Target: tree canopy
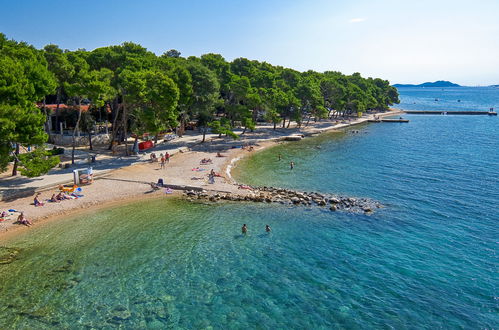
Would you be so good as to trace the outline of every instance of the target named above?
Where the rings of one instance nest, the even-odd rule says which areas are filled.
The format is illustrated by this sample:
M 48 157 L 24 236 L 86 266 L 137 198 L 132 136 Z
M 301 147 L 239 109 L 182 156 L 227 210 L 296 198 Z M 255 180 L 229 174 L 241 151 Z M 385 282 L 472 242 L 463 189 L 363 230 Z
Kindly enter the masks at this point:
M 196 57 L 183 58 L 178 50 L 172 49 L 158 56 L 139 45 L 131 42 L 99 48 L 91 51 L 81 50 L 74 51 L 62 50 L 56 45 L 50 44 L 39 50 L 29 45 L 11 40 L 0 33 L 0 167 L 5 167 L 13 150 L 20 145 L 40 145 L 47 140 L 45 123 L 47 114 L 38 109 L 35 104 L 49 98 L 58 104 L 65 103 L 79 106 L 84 101 L 94 111 L 76 117 L 75 130 L 80 129 L 90 134 L 92 127 L 98 119 L 92 113 L 102 113 L 101 108 L 110 109 L 109 119 L 112 123 L 112 140 L 125 141 L 131 132 L 137 134 L 148 133 L 155 135 L 169 129 L 176 129 L 180 136 L 190 121 L 196 121 L 200 130 L 206 133 L 210 128 L 213 132 L 234 137 L 233 131 L 235 127 L 242 127 L 244 133 L 255 128 L 256 121 L 263 120 L 287 128 L 292 120 L 300 125 L 334 116 L 344 116 L 372 110 L 383 110 L 398 102 L 398 92 L 388 81 L 378 78 L 364 78 L 358 72 L 348 76 L 335 71 L 318 72 L 312 71 L 300 72 L 292 69 L 244 58 L 237 58 L 230 62 L 220 55 L 211 53 Z

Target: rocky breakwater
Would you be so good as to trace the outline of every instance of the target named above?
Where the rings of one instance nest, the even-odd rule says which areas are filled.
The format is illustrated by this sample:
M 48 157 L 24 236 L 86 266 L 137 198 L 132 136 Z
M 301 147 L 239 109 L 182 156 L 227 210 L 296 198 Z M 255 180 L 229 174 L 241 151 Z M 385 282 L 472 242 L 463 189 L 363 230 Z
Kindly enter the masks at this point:
M 246 202 L 277 203 L 290 205 L 327 208 L 332 211 L 340 211 L 358 213 L 371 213 L 384 206 L 377 201 L 371 199 L 342 196 L 333 194 L 326 194 L 314 192 L 303 192 L 287 189 L 268 187 L 255 187 L 245 186 L 245 192 L 240 194 L 232 193 L 224 193 L 216 192 L 187 190 L 183 193 L 189 200 L 207 200 L 211 202 L 225 201 Z

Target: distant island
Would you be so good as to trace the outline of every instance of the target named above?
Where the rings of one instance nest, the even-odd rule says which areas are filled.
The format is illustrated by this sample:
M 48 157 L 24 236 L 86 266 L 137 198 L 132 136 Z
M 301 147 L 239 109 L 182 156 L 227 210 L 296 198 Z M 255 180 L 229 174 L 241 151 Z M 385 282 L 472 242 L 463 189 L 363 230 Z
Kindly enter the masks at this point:
M 449 81 L 438 81 L 434 82 L 427 82 L 420 84 L 417 85 L 413 84 L 394 84 L 393 86 L 397 88 L 400 87 L 448 87 L 461 87 L 460 85 L 453 83 Z

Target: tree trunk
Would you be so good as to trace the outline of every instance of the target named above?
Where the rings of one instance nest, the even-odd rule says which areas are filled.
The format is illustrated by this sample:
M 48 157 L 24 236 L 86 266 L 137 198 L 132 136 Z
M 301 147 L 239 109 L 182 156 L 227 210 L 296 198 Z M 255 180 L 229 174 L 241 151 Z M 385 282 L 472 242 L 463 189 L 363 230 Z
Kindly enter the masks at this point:
M 19 143 L 16 143 L 15 152 L 14 163 L 12 172 L 12 176 L 16 176 L 17 174 L 18 162 L 18 158 L 20 147 Z
M 81 108 L 81 100 L 82 99 L 78 98 L 78 118 L 75 127 L 73 131 L 72 140 L 72 147 L 71 160 L 71 164 L 74 165 L 74 154 L 76 146 L 76 134 L 79 129 L 79 125 L 81 118 L 82 109 Z
M 282 128 L 285 128 L 286 118 L 283 118 L 283 123 Z
M 308 127 L 311 117 L 311 115 L 309 115 L 307 121 L 306 125 L 304 126 L 307 127 Z
M 185 115 L 183 112 L 180 117 L 180 122 L 179 129 L 177 131 L 177 136 L 182 137 L 185 131 Z
M 207 129 L 205 128 L 203 128 L 203 138 L 201 142 L 204 143 L 205 142 L 205 138 Z
M 277 130 L 276 129 L 277 122 L 272 123 L 275 124 L 273 126 L 273 130 Z
M 125 155 L 128 156 L 129 156 L 128 144 L 127 139 L 127 119 L 126 106 L 124 100 L 123 103 L 123 121 L 122 125 L 124 134 L 125 146 Z
M 134 153 L 136 149 L 135 150 L 135 146 L 137 146 L 137 151 L 138 149 L 138 136 L 136 133 L 134 143 Z
M 46 103 L 46 99 L 45 97 L 43 98 L 42 107 L 43 111 L 45 115 L 45 122 L 44 127 L 45 125 L 45 131 L 49 136 L 50 138 L 50 130 L 49 117 L 50 119 L 49 113 L 47 110 Z
M 91 130 L 88 131 L 89 145 L 89 150 L 93 150 L 92 139 L 92 137 Z
M 289 129 L 291 121 L 291 117 L 288 121 L 287 128 Z
M 56 117 L 56 130 L 59 129 L 60 125 L 59 111 L 61 95 L 61 87 L 57 88 L 56 105 L 57 103 L 55 111 Z M 60 134 L 62 135 L 63 134 L 62 129 L 61 130 Z
M 116 110 L 114 116 L 112 127 L 112 131 L 109 145 L 108 150 L 111 150 L 113 146 L 113 143 L 116 137 L 117 130 L 117 121 L 121 107 L 121 105 L 117 105 L 114 107 Z
M 156 133 L 155 136 L 155 143 L 154 141 L 155 145 L 158 143 L 158 137 L 159 133 Z

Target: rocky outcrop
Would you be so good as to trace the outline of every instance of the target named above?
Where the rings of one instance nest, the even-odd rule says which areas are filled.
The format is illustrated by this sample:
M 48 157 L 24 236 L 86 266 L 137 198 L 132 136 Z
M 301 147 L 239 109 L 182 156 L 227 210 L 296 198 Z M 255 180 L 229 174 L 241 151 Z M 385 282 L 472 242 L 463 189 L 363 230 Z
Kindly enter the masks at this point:
M 329 194 L 324 194 L 316 192 L 303 192 L 286 189 L 270 187 L 251 187 L 245 186 L 252 190 L 244 194 L 222 193 L 189 190 L 184 192 L 185 196 L 192 200 L 207 200 L 211 202 L 225 201 L 244 202 L 269 203 L 276 203 L 300 206 L 319 207 L 327 208 L 332 211 L 341 211 L 359 213 L 371 213 L 375 210 L 384 207 L 380 202 L 365 198 L 358 198 Z

